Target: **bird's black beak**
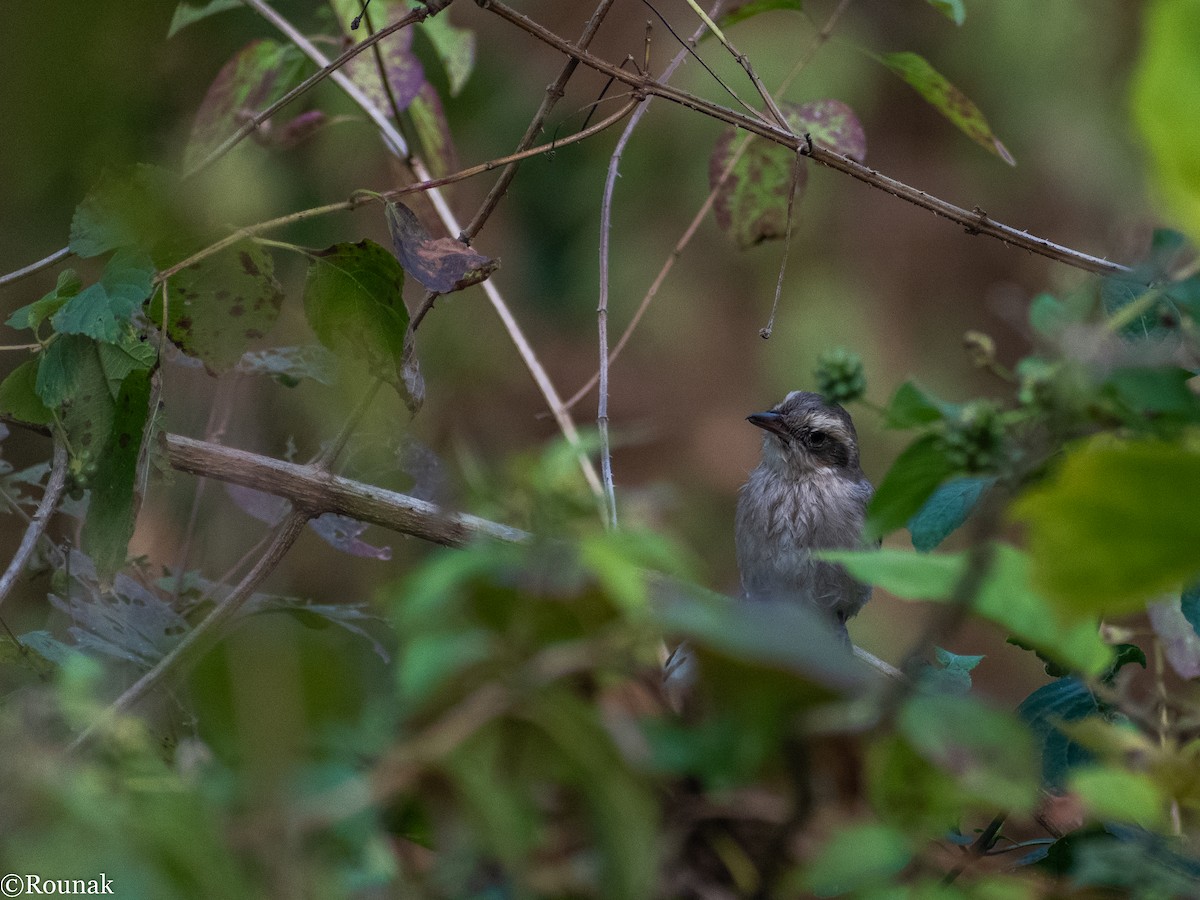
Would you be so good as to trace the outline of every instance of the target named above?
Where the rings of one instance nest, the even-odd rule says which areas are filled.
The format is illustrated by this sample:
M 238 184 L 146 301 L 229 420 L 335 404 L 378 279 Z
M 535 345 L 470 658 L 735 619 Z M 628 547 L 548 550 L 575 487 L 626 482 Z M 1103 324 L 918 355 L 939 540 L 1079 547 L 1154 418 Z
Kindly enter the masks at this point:
M 777 435 L 781 438 L 790 437 L 784 425 L 782 414 L 772 411 L 751 414 L 746 420 L 756 426 Z

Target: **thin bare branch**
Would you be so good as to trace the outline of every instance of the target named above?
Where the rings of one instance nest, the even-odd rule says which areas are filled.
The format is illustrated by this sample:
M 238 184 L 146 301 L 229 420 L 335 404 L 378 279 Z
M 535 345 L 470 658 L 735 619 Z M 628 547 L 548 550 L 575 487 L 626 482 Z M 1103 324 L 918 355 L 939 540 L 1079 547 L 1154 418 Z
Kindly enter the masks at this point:
M 62 495 L 65 486 L 68 467 L 68 454 L 64 442 L 55 439 L 50 474 L 41 500 L 8 567 L 0 578 L 0 606 L 8 596 L 24 569 L 38 542 L 44 533 Z
M 42 270 L 49 268 L 72 255 L 69 247 L 65 247 L 45 257 L 18 270 L 0 276 L 0 287 L 15 283 Z
M 1009 245 L 1091 272 L 1103 275 L 1126 274 L 1132 271 L 1126 266 L 1063 246 L 996 221 L 979 209 L 967 210 L 884 175 L 853 160 L 817 145 L 808 150 L 806 139 L 650 78 L 630 73 L 565 41 L 544 27 L 498 0 L 475 0 L 478 4 L 560 52 L 578 59 L 584 64 L 650 95 L 658 96 L 797 151 L 802 150 L 816 162 L 959 224 L 970 234 L 989 236 Z

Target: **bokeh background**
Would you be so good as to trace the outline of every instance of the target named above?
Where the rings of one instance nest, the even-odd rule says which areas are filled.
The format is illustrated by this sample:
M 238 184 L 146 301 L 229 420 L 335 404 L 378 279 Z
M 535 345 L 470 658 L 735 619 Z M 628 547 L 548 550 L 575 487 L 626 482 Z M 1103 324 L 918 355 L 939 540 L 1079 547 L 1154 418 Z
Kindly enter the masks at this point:
M 863 354 L 872 401 L 881 405 L 900 382 L 912 377 L 949 399 L 1003 393 L 1004 385 L 974 369 L 960 342 L 967 329 L 989 333 L 1008 363 L 1029 351 L 1026 306 L 1039 291 L 1062 293 L 1086 284 L 1086 274 L 983 238 L 832 171 L 813 168 L 800 206 L 773 338 L 762 341 L 783 250 L 779 243 L 740 253 L 709 218 L 686 249 L 610 377 L 616 483 L 626 522 L 643 522 L 677 537 L 694 557 L 697 579 L 722 591 L 737 585 L 731 530 L 736 491 L 757 458 L 761 435 L 743 420 L 796 388 L 812 388 L 817 354 L 841 345 Z M 922 190 L 1062 244 L 1122 262 L 1138 260 L 1156 223 L 1125 103 L 1142 4 L 1125 0 L 966 0 L 967 22 L 958 28 L 921 0 L 853 0 L 832 36 L 786 94 L 797 102 L 830 97 L 849 103 L 866 127 L 869 166 Z M 164 0 L 11 4 L 0 37 L 6 79 L 0 94 L 0 271 L 12 271 L 65 245 L 73 208 L 103 171 L 142 162 L 177 167 L 196 108 L 220 66 L 250 38 L 275 36 L 248 10 L 227 11 L 164 40 L 175 3 Z M 418 335 L 428 399 L 413 421 L 393 396 L 379 400 L 346 470 L 355 477 L 469 506 L 481 483 L 504 484 L 513 457 L 537 452 L 558 434 L 535 385 L 479 288 L 438 302 Z M 599 219 L 605 167 L 618 133 L 614 131 L 528 162 L 474 246 L 503 261 L 495 279 L 561 393 L 569 397 L 595 371 Z M 720 125 L 657 99 L 625 153 L 615 196 L 610 327 L 614 341 L 706 195 L 708 158 Z M 305 101 L 346 117 L 296 149 L 271 154 L 248 141 L 217 169 L 205 194 L 206 215 L 240 225 L 401 182 L 371 126 L 327 84 Z M 282 387 L 266 379 L 222 378 L 169 364 L 163 371 L 168 429 L 264 453 L 305 458 L 335 433 L 362 385 Z M 510 153 L 562 62 L 554 52 L 464 0 L 448 12 L 458 24 L 477 29 L 478 67 L 462 94 L 445 100 L 461 163 L 468 165 Z M 365 600 L 432 550 L 421 542 L 376 531 L 369 538 L 394 549 L 391 562 L 349 559 L 309 536 L 272 579 L 271 590 L 335 601 Z M 1011 168 L 970 141 L 862 50 L 920 52 L 980 106 L 1019 164 Z M 769 86 L 781 82 L 836 4 L 810 0 L 804 12 L 766 14 L 730 32 Z M 186 561 L 216 578 L 256 541 L 262 528 L 211 484 L 199 501 Z M 178 476 L 153 486 L 132 549 L 155 567 L 178 564 L 196 489 L 194 479 Z M 990 655 L 976 673 L 981 689 L 1005 702 L 1022 698 L 1042 675 L 1038 663 L 981 627 L 957 635 L 949 650 Z M 856 641 L 887 659 L 898 660 L 921 623 L 917 608 L 880 595 L 851 627 Z M 275 237 L 314 247 L 366 237 L 389 241 L 378 206 L 307 223 Z M 592 49 L 609 60 L 641 59 L 650 11 L 642 1 L 618 0 Z M 865 470 L 877 482 L 903 445 L 870 408 L 856 407 Z M 304 342 L 300 261 L 280 253 L 277 265 L 288 294 L 283 320 L 263 345 Z M 574 40 L 593 5 L 581 0 L 522 0 L 520 10 Z M 581 69 L 547 127 L 548 135 L 572 133 L 604 81 Z M 46 624 L 45 584 L 35 580 L 4 613 L 16 633 Z M 53 286 L 53 269 L 0 291 L 4 316 Z M 334 31 L 333 19 L 317 2 L 281 1 L 276 8 L 313 31 Z M 470 218 L 493 180 L 486 175 L 447 191 L 461 219 Z M 18 467 L 45 457 L 45 440 L 16 433 L 3 444 L 4 457 Z M 753 94 L 743 75 L 713 41 L 699 52 L 745 98 Z M 730 101 L 701 67 L 689 61 L 674 82 L 722 103 Z M 652 66 L 658 72 L 679 46 L 655 18 L 651 36 Z M 683 0 L 656 0 L 655 7 L 684 35 L 696 26 Z M 4 554 L 15 547 L 24 523 L 10 516 L 0 541 Z M 581 426 L 595 422 L 594 392 L 574 409 Z M 3 374 L 27 358 L 12 350 L 0 356 Z M 6 328 L 5 346 L 25 340 Z

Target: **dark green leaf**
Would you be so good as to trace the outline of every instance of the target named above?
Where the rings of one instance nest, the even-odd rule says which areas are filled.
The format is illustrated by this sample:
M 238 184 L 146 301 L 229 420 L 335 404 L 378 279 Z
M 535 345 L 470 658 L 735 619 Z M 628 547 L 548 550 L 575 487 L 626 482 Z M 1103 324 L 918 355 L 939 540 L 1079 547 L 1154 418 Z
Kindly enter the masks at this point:
M 18 309 L 9 318 L 6 323 L 11 328 L 36 330 L 42 321 L 55 313 L 82 289 L 82 282 L 73 270 L 67 269 L 59 274 L 56 287 L 41 299 Z
M 282 288 L 273 275 L 273 259 L 265 249 L 251 241 L 244 241 L 178 272 L 167 282 L 168 337 L 187 353 L 201 359 L 211 371 L 222 374 L 238 362 L 249 343 L 262 338 L 269 332 L 278 317 L 283 298 Z M 150 316 L 157 324 L 162 325 L 164 293 L 160 288 L 150 307 Z
M 408 207 L 398 202 L 389 202 L 386 207 L 386 218 L 398 259 L 404 270 L 422 284 L 427 290 L 442 294 L 461 290 L 486 280 L 498 267 L 499 263 L 472 250 L 469 246 L 454 238 L 433 239 Z
M 1066 736 L 1058 727 L 1062 723 L 1076 721 L 1099 713 L 1101 709 L 1090 689 L 1077 677 L 1065 677 L 1038 688 L 1018 707 L 1018 714 L 1030 728 L 1040 749 L 1043 781 L 1052 789 L 1060 789 L 1064 786 L 1068 772 L 1073 768 L 1092 759 L 1091 754 Z
M 95 562 L 98 571 L 103 575 L 111 574 L 124 565 L 128 543 L 132 535 L 140 499 L 136 484 L 138 462 L 144 430 L 148 415 L 151 384 L 150 374 L 142 369 L 130 373 L 123 383 L 113 406 L 112 426 L 104 448 L 96 460 L 98 468 L 92 480 L 92 495 L 83 535 L 83 547 Z
M 1178 309 L 1169 295 L 1147 286 L 1138 271 L 1131 275 L 1111 276 L 1102 280 L 1100 292 L 1101 305 L 1108 316 L 1116 316 L 1133 304 L 1138 304 L 1141 312 L 1124 314 L 1123 318 L 1133 315 L 1120 327 L 1120 334 L 1131 339 L 1161 338 L 1166 336 L 1178 321 Z
M 400 388 L 402 384 L 400 374 L 405 334 L 408 326 L 408 314 L 401 295 L 404 273 L 394 255 L 370 240 L 355 244 L 341 243 L 313 254 L 304 289 L 304 305 L 308 322 L 321 343 L 338 354 L 365 361 L 373 374 Z
M 732 7 L 717 19 L 716 23 L 722 31 L 735 24 L 764 12 L 775 10 L 781 10 L 802 11 L 802 0 L 744 0 L 744 2 L 732 4 Z M 704 37 L 710 36 L 711 32 L 706 31 Z
M 971 672 L 984 659 L 982 655 L 969 656 L 955 654 L 935 646 L 936 664 L 925 666 L 920 672 L 919 683 L 922 690 L 932 693 L 941 693 L 957 695 L 963 695 L 969 692 L 972 686 Z
M 947 458 L 936 435 L 925 435 L 914 442 L 897 458 L 880 485 L 869 506 L 865 533 L 874 538 L 882 537 L 903 526 L 917 513 L 943 481 L 954 473 L 954 467 Z
M 71 251 L 82 257 L 92 257 L 120 248 L 140 248 L 145 252 L 177 231 L 177 222 L 170 206 L 170 196 L 175 178 L 164 170 L 140 164 L 124 174 L 105 173 L 76 209 L 72 219 L 69 244 Z
M 887 428 L 904 429 L 935 422 L 956 411 L 960 405 L 947 403 L 936 397 L 912 381 L 903 384 L 898 388 L 889 403 L 885 416 L 885 424 Z
M 1200 452 L 1184 445 L 1145 440 L 1119 442 L 1099 440 L 1079 446 L 1069 453 L 1053 477 L 1017 502 L 1014 513 L 1029 525 L 1028 539 L 1036 581 L 1068 615 L 1139 610 L 1146 600 L 1163 590 L 1176 590 L 1200 571 L 1200 462 Z
M 1193 420 L 1200 417 L 1200 399 L 1187 385 L 1193 375 L 1189 370 L 1176 367 L 1145 367 L 1119 369 L 1109 376 L 1107 383 L 1114 392 L 1118 400 L 1135 413 L 1142 414 L 1150 413 Z
M 1185 617 L 1196 632 L 1200 634 L 1200 582 L 1193 582 L 1181 592 L 1181 609 Z
M 927 0 L 927 2 L 955 24 L 961 26 L 965 20 L 965 8 L 963 0 Z
M 183 0 L 176 8 L 169 27 L 168 38 L 172 37 L 181 30 L 194 22 L 223 11 L 245 7 L 243 0 L 210 0 L 206 3 L 194 3 Z
M 0 385 L 0 414 L 11 417 L 19 421 L 42 425 L 47 425 L 54 421 L 53 411 L 46 406 L 38 395 L 36 388 L 39 359 L 35 358 L 24 362 L 9 374 Z
M 1070 874 L 1072 883 L 1084 889 L 1096 886 L 1123 890 L 1118 894 L 1145 900 L 1161 898 L 1200 898 L 1197 886 L 1200 881 L 1200 861 L 1179 851 L 1186 846 L 1177 840 L 1144 829 L 1112 823 L 1104 826 L 1111 835 L 1104 835 L 1080 842 L 1074 849 Z M 1110 896 L 1119 892 L 1109 891 Z
M 935 548 L 948 536 L 964 523 L 984 493 L 995 481 L 995 477 L 964 477 L 953 479 L 941 485 L 910 520 L 907 525 L 912 537 L 913 546 L 919 551 L 926 552 Z
M 311 64 L 301 51 L 290 43 L 282 45 L 270 40 L 256 40 L 247 45 L 225 64 L 214 80 L 199 107 L 184 156 L 184 169 L 191 169 L 202 161 L 240 127 L 246 117 L 254 115 L 277 100 L 302 80 Z
M 132 318 L 150 296 L 156 268 L 149 256 L 140 250 L 121 249 L 116 252 L 108 263 L 99 282 L 85 288 L 61 307 L 50 321 L 59 333 L 85 335 L 105 343 L 114 343 L 130 333 Z
M 84 336 L 64 335 L 55 338 L 40 357 L 35 384 L 36 393 L 48 409 L 56 410 L 75 393 L 82 361 L 86 359 L 95 359 L 95 343 Z M 102 376 L 99 370 L 97 360 L 97 373 Z
M 1009 164 L 1015 166 L 1015 160 L 1001 141 L 995 136 L 982 113 L 975 104 L 918 54 L 910 52 L 897 52 L 873 57 L 911 86 L 929 103 L 971 139 Z

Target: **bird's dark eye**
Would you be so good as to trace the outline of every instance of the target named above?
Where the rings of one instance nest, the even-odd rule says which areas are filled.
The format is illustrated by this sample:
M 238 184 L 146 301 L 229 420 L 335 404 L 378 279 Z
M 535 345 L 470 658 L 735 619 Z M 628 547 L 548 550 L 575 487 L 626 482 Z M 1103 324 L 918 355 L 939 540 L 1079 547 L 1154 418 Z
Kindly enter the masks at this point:
M 818 448 L 824 446 L 827 440 L 827 436 L 824 432 L 816 431 L 809 433 L 808 442 L 811 447 Z

